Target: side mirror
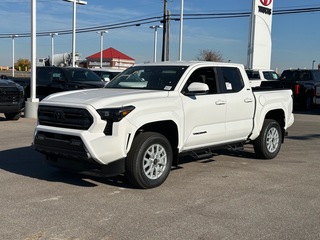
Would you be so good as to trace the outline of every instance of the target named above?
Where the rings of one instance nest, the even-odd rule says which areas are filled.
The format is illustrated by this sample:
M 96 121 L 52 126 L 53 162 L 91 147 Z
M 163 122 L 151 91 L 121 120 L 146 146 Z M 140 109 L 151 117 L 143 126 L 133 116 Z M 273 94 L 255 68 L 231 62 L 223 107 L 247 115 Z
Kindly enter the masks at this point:
M 106 82 L 110 82 L 110 78 L 109 77 L 105 77 L 102 79 Z
M 186 93 L 185 91 L 185 95 L 207 94 L 209 92 L 209 88 L 207 84 L 198 82 L 195 82 L 191 83 L 188 87 Z

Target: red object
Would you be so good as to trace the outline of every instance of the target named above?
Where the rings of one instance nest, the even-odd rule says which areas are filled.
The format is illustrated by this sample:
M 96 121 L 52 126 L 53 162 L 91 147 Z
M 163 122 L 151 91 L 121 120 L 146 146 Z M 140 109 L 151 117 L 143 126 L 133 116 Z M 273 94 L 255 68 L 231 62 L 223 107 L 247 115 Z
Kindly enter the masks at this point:
M 261 4 L 263 4 L 265 6 L 269 6 L 272 2 L 272 0 L 260 0 Z
M 296 85 L 295 86 L 295 95 L 299 95 L 300 89 L 300 85 L 298 84 Z
M 111 47 L 112 48 L 110 48 L 103 50 L 102 54 L 102 58 L 105 59 L 116 59 L 129 60 L 133 60 L 134 62 L 134 59 L 126 55 L 115 49 Z M 86 57 L 87 61 L 88 60 L 100 59 L 100 51 L 90 56 Z

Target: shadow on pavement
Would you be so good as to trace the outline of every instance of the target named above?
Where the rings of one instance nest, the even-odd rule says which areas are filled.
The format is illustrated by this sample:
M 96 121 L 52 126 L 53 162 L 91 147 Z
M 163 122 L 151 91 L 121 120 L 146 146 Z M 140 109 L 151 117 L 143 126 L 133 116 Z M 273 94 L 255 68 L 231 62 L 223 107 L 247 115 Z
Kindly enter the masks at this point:
M 308 111 L 307 110 L 299 109 L 294 109 L 293 112 L 295 114 L 313 115 L 320 115 L 320 107 L 316 106 L 313 107 L 313 108 Z
M 50 166 L 45 163 L 43 155 L 37 152 L 31 147 L 27 147 L 5 150 L 0 152 L 0 169 L 9 172 L 32 178 L 43 180 L 51 182 L 62 182 L 68 184 L 85 187 L 94 187 L 98 185 L 90 181 L 85 180 L 88 179 L 105 184 L 121 187 L 127 188 L 131 188 L 131 186 L 127 184 L 126 180 L 124 176 L 120 176 L 109 178 L 99 178 L 87 176 L 71 172 L 63 171 Z

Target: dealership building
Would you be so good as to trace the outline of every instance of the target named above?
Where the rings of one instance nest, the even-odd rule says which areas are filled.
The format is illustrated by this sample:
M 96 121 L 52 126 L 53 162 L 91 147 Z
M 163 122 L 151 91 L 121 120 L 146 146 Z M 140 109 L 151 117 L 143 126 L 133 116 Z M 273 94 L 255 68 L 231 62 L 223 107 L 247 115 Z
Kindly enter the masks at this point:
M 135 64 L 135 59 L 134 59 L 119 51 L 111 47 L 102 51 L 102 67 L 105 68 L 110 68 L 125 69 Z M 86 57 L 86 67 L 91 68 L 96 68 L 100 67 L 101 56 L 101 52 L 100 51 L 90 56 Z

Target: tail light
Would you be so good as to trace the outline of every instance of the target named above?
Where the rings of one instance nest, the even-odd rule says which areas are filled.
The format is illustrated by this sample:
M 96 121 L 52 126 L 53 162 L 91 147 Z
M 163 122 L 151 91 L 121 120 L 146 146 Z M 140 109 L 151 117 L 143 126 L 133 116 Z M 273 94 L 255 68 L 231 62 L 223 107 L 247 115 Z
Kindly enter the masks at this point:
M 295 84 L 294 93 L 295 95 L 299 95 L 300 91 L 300 86 L 298 83 L 296 86 Z

